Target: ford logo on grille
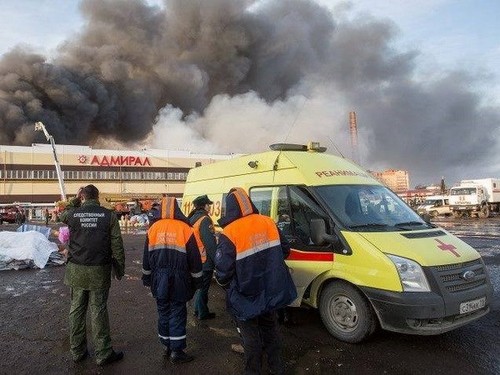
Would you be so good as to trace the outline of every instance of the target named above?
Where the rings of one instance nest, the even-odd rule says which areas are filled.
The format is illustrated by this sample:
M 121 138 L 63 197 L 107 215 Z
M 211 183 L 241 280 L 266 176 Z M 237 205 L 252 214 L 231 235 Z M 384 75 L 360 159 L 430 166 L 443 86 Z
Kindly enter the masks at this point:
M 465 271 L 461 276 L 461 278 L 467 281 L 469 281 L 475 278 L 476 275 L 474 271 L 468 270 L 469 271 Z

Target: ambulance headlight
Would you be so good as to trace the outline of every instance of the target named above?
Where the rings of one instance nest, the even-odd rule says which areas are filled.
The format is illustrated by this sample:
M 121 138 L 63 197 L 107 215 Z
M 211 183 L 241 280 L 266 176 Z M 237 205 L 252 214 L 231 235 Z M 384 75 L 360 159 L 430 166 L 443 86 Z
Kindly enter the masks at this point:
M 408 292 L 429 292 L 430 288 L 422 268 L 418 263 L 409 259 L 404 258 L 393 255 L 388 255 L 389 259 L 393 262 L 397 270 L 403 287 L 403 291 Z

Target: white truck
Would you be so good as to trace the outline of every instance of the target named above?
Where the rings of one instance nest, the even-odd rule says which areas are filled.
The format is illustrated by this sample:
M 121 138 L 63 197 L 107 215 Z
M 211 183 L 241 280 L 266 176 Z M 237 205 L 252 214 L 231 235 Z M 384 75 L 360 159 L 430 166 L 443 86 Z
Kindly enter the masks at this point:
M 434 218 L 438 216 L 448 216 L 452 214 L 452 212 L 449 203 L 449 196 L 441 195 L 437 195 L 433 196 L 428 196 L 422 204 L 417 207 L 417 212 L 419 215 L 423 215 L 427 214 Z
M 481 218 L 485 218 L 489 217 L 491 212 L 499 212 L 500 204 L 500 179 L 488 178 L 482 179 L 462 180 L 458 186 L 450 188 L 450 204 L 454 217 L 470 216 L 468 217 L 476 216 Z

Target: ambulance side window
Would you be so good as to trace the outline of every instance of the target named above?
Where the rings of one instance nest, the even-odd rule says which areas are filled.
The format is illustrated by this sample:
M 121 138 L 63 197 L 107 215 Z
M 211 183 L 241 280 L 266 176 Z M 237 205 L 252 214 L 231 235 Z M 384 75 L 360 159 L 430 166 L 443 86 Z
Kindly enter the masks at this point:
M 277 186 L 273 187 L 258 187 L 250 189 L 250 197 L 260 213 L 272 218 L 281 232 L 290 242 L 294 246 L 302 249 L 317 248 L 312 242 L 310 228 L 311 219 L 322 218 L 328 226 L 329 221 L 326 215 L 305 190 L 297 186 Z
M 264 188 L 254 188 L 250 190 L 250 197 L 252 201 L 258 210 L 261 215 L 271 216 L 271 211 L 272 197 L 273 187 L 266 187 Z
M 275 220 L 278 227 L 284 236 L 285 235 L 288 239 L 292 234 L 291 219 L 291 215 L 290 206 L 288 198 L 287 189 L 284 185 L 278 188 L 277 199 L 277 219 Z
M 298 187 L 289 187 L 289 198 L 291 213 L 292 227 L 293 233 L 300 243 L 307 246 L 314 246 L 311 239 L 310 224 L 312 219 L 322 219 L 327 223 L 329 222 L 326 216 L 313 200 L 309 197 L 307 193 Z

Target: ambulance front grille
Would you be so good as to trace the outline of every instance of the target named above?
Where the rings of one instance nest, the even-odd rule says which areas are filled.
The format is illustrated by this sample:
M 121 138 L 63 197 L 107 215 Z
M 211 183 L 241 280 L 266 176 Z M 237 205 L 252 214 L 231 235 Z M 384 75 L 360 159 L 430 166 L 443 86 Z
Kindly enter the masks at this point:
M 486 273 L 483 264 L 480 259 L 478 259 L 473 261 L 448 265 L 445 265 L 433 267 L 437 272 L 440 278 L 440 280 L 445 289 L 450 293 L 454 293 L 473 289 L 486 283 Z M 473 276 L 467 271 L 471 271 L 475 274 Z

